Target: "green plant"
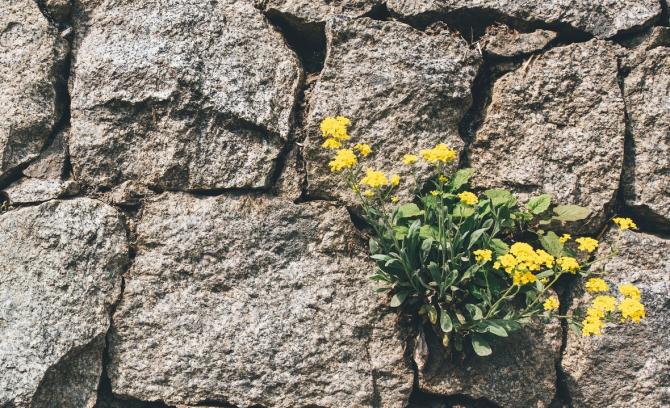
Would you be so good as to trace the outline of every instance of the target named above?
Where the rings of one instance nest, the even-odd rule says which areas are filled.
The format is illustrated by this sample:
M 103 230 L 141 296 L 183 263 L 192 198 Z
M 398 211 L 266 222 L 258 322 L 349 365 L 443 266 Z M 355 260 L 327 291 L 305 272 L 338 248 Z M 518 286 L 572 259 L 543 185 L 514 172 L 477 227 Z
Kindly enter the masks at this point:
M 401 182 L 399 174 L 388 177 L 382 172 L 362 167 L 361 162 L 373 152 L 368 144 L 357 144 L 349 148 L 348 119 L 343 117 L 325 118 L 320 127 L 325 139 L 323 148 L 338 150 L 329 165 L 333 172 L 340 174 L 360 201 L 365 219 L 371 228 L 370 251 L 378 269 L 371 278 L 380 284 L 379 291 L 389 293 L 390 305 L 421 316 L 442 339 L 443 345 L 461 351 L 470 346 L 478 356 L 486 356 L 492 353 L 491 343 L 498 337 L 505 337 L 534 320 L 547 321 L 553 318 L 567 319 L 572 327 L 587 335 L 600 335 L 605 321 L 615 322 L 615 318 L 637 322 L 645 316 L 638 289 L 630 285 L 620 288 L 623 298 L 618 307 L 614 296 L 597 295 L 583 318 L 579 313 L 564 315 L 559 314 L 559 301 L 552 289 L 565 274 L 587 279 L 594 274 L 589 268 L 591 255 L 600 244 L 594 238 L 582 237 L 572 241 L 569 235 L 560 236 L 547 228 L 585 219 L 590 214 L 588 209 L 574 205 L 553 205 L 550 195 L 542 194 L 522 204 L 506 189 L 489 189 L 476 194 L 467 188 L 473 169 L 461 169 L 451 173 L 450 165 L 456 158 L 456 152 L 442 144 L 420 152 L 419 156 L 431 167 L 433 174 L 422 188 L 415 189 L 413 201 L 396 205 L 400 200 L 394 194 Z M 585 287 L 591 293 L 607 292 L 610 288 L 601 278 L 590 278 Z M 420 157 L 408 153 L 402 160 L 407 167 L 415 166 Z M 630 219 L 618 219 L 628 228 L 636 227 Z

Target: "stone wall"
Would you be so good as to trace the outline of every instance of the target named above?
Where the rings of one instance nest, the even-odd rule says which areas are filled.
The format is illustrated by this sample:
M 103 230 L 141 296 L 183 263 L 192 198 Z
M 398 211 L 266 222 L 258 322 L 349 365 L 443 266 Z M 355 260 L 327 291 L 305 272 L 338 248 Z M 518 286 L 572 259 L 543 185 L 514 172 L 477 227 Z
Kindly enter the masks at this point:
M 662 407 L 670 401 L 670 31 L 666 0 L 340 0 L 2 0 L 0 12 L 0 407 L 499 407 Z M 327 169 L 317 130 L 322 117 L 339 114 L 352 118 L 351 133 L 368 141 L 377 152 L 373 163 L 388 172 L 397 170 L 400 154 L 445 142 L 460 153 L 460 165 L 476 168 L 476 187 L 505 186 L 523 197 L 545 190 L 560 201 L 588 206 L 593 213 L 580 231 L 601 235 L 611 243 L 606 221 L 615 213 L 633 216 L 642 229 L 624 235 L 625 249 L 605 263 L 612 283 L 628 280 L 641 286 L 649 317 L 641 326 L 617 328 L 602 338 L 577 338 L 558 324 L 521 333 L 500 344 L 494 357 L 453 364 L 432 343 L 429 363 L 419 370 L 413 360 L 412 331 L 374 291 L 367 277 L 373 270 L 356 223 L 354 203 Z M 578 303 L 583 292 L 578 286 L 563 293 L 563 304 Z

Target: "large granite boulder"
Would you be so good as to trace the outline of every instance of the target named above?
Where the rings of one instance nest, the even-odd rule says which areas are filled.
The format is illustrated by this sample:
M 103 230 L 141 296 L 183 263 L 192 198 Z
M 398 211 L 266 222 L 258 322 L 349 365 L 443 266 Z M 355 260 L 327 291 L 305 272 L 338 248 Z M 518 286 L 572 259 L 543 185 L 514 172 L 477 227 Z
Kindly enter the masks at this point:
M 670 262 L 667 255 L 670 250 L 670 240 L 642 233 L 612 231 L 606 237 L 606 244 L 601 246 L 600 255 L 610 254 L 613 248 L 619 251 L 616 255 L 595 266 L 599 269 L 604 268 L 611 289 L 615 291 L 619 283 L 632 283 L 640 289 L 643 303 L 646 309 L 646 318 L 639 324 L 607 325 L 602 337 L 583 337 L 570 332 L 562 362 L 573 405 L 581 407 L 665 407 L 670 399 L 669 375 L 670 371 L 670 338 L 666 332 L 670 324 Z M 577 291 L 573 306 L 582 305 L 585 299 L 581 292 Z
M 484 187 L 505 187 L 517 192 L 523 198 L 544 192 L 551 194 L 557 203 L 582 205 L 591 209 L 592 213 L 584 230 L 598 230 L 605 220 L 610 206 L 616 198 L 623 164 L 625 125 L 624 103 L 618 83 L 616 48 L 601 40 L 592 41 L 555 48 L 529 61 L 516 70 L 505 75 L 494 84 L 492 100 L 488 107 L 483 125 L 477 132 L 470 151 L 470 161 L 475 171 L 474 184 Z
M 105 344 L 105 336 L 109 327 L 111 309 L 121 293 L 121 274 L 126 266 L 128 255 L 125 227 L 114 209 L 95 200 L 83 198 L 67 201 L 52 201 L 41 205 L 8 212 L 0 216 L 0 348 L 0 407 L 90 407 L 94 405 L 102 368 L 102 354 Z
M 459 135 L 458 125 L 472 103 L 471 88 L 481 62 L 481 56 L 456 34 L 440 28 L 425 33 L 402 23 L 377 21 L 367 18 L 357 19 L 335 18 L 326 25 L 328 53 L 324 68 L 312 94 L 307 122 L 308 136 L 304 151 L 308 182 L 308 190 L 311 195 L 350 200 L 352 195 L 348 193 L 339 175 L 330 174 L 328 163 L 333 153 L 320 147 L 323 141 L 319 128 L 320 121 L 327 116 L 344 115 L 351 119 L 350 133 L 354 142 L 366 142 L 372 146 L 373 154 L 366 159 L 367 165 L 386 172 L 404 174 L 403 185 L 406 191 L 412 188 L 410 174 L 401 162 L 403 156 L 443 142 L 459 152 L 464 144 Z
M 502 407 L 548 407 L 556 393 L 556 364 L 560 357 L 561 335 L 560 323 L 555 320 L 550 325 L 538 324 L 516 333 L 505 339 L 500 339 L 493 345 L 494 353 L 488 357 L 473 356 L 464 361 L 455 362 L 437 339 L 428 337 L 429 360 L 424 370 L 419 371 L 419 389 L 432 394 L 455 395 L 463 395 L 473 399 L 490 401 Z
M 178 0 L 165 7 L 149 2 L 120 0 L 103 2 L 96 7 L 89 4 L 80 6 L 88 15 L 78 17 L 84 34 L 78 38 L 72 85 L 72 129 L 70 148 L 73 171 L 80 181 L 96 187 L 112 187 L 129 179 L 162 189 L 265 188 L 290 129 L 290 117 L 297 96 L 302 73 L 296 56 L 258 10 L 247 0 L 224 0 L 216 2 Z
M 523 22 L 530 25 L 538 23 L 554 25 L 558 27 L 568 27 L 602 38 L 611 37 L 619 33 L 634 30 L 651 24 L 661 17 L 661 3 L 656 0 L 552 0 L 546 1 L 522 0 L 388 0 L 387 5 L 392 12 L 403 18 L 419 22 L 430 21 L 446 15 L 458 16 L 481 15 L 489 14 L 495 17 Z
M 59 36 L 57 29 L 50 26 L 34 0 L 4 0 L 0 5 L 0 108 L 0 168 L 0 181 L 9 172 L 28 163 L 39 155 L 61 114 L 62 107 L 58 100 L 57 90 L 62 80 L 63 63 L 67 54 L 67 42 Z
M 670 87 L 670 47 L 657 47 L 641 53 L 641 59 L 624 80 L 624 91 L 632 140 L 631 156 L 627 159 L 624 177 L 624 188 L 626 203 L 646 222 L 653 223 L 656 228 L 670 230 L 670 99 L 668 95 Z
M 405 364 L 401 331 L 395 330 L 395 315 L 383 309 L 384 300 L 375 295 L 367 276 L 374 270 L 360 246 L 346 210 L 321 203 L 294 204 L 284 199 L 247 196 L 224 196 L 200 198 L 184 194 L 165 194 L 147 202 L 137 228 L 137 256 L 127 276 L 124 296 L 114 316 L 114 326 L 110 338 L 110 363 L 108 371 L 115 395 L 150 401 L 161 400 L 170 405 L 191 405 L 204 401 L 225 401 L 236 406 L 260 405 L 278 407 L 312 406 L 333 407 L 366 406 L 403 407 L 414 382 L 411 370 Z

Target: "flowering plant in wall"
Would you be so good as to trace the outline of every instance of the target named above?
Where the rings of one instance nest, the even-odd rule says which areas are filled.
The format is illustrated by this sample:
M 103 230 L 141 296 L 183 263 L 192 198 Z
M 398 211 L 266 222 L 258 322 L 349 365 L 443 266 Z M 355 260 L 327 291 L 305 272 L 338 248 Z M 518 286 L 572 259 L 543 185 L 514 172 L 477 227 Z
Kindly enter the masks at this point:
M 364 165 L 366 159 L 374 153 L 368 144 L 352 142 L 348 133 L 349 119 L 340 116 L 325 118 L 322 122 L 323 148 L 333 150 L 335 155 L 328 164 L 332 172 L 341 175 L 361 203 L 364 218 L 371 228 L 370 253 L 378 268 L 371 278 L 382 286 L 377 290 L 389 293 L 390 305 L 421 317 L 442 340 L 443 345 L 458 351 L 472 350 L 479 356 L 490 356 L 495 338 L 505 337 L 533 321 L 547 322 L 551 319 L 564 319 L 584 336 L 601 335 L 605 323 L 639 322 L 645 315 L 638 288 L 630 284 L 618 286 L 619 294 L 611 295 L 609 286 L 591 266 L 599 241 L 589 237 L 572 238 L 569 234 L 557 235 L 550 227 L 583 220 L 590 214 L 588 209 L 574 205 L 554 205 L 547 194 L 534 197 L 522 204 L 507 190 L 491 189 L 476 193 L 469 190 L 468 182 L 473 172 L 470 168 L 450 173 L 450 164 L 458 158 L 456 152 L 443 144 L 402 157 L 402 162 L 409 169 L 422 159 L 432 168 L 432 177 L 420 188 L 416 188 L 411 202 L 401 203 L 396 193 L 403 180 L 400 174 L 389 175 Z M 581 278 L 592 299 L 586 311 L 559 312 L 560 302 L 553 289 L 562 277 L 567 275 Z M 615 218 L 614 222 L 622 229 L 637 228 L 631 219 Z

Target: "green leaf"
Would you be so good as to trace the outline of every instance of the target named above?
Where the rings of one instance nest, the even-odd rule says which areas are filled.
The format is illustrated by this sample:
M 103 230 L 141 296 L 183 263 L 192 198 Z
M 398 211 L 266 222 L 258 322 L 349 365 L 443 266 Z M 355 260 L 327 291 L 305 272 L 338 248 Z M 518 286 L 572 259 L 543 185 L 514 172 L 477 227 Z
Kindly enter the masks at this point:
M 401 306 L 407 297 L 409 293 L 410 292 L 404 291 L 395 294 L 392 298 L 390 304 L 391 307 L 397 307 Z
M 475 230 L 470 236 L 470 241 L 467 249 L 471 249 L 477 242 L 482 235 L 482 234 L 488 230 L 488 228 L 480 228 L 482 229 Z
M 513 332 L 521 329 L 523 327 L 519 323 L 513 320 L 508 320 L 502 319 L 504 320 L 495 320 L 495 323 L 502 327 L 503 328 L 509 333 L 509 332 Z
M 440 321 L 440 325 L 441 329 L 444 333 L 448 333 L 452 331 L 453 329 L 453 324 L 450 316 L 449 316 L 448 312 L 443 309 L 442 311 L 441 309 Z
M 428 305 L 428 317 L 431 324 L 435 325 L 437 322 L 437 312 L 436 308 L 432 305 Z
M 369 245 L 370 253 L 374 255 L 374 254 L 378 254 L 380 252 L 380 248 L 379 244 L 374 238 L 370 238 L 369 243 Z
M 545 235 L 539 236 L 540 243 L 545 250 L 554 257 L 558 257 L 562 256 L 563 250 L 563 243 L 562 245 L 559 238 L 552 230 Z
M 504 327 L 498 324 L 494 321 L 484 321 L 479 324 L 479 326 L 483 331 L 488 332 L 499 337 L 508 337 L 508 334 Z
M 509 246 L 504 242 L 497 238 L 495 238 L 490 241 L 490 246 L 493 251 L 498 255 L 502 255 L 506 254 L 509 250 Z
M 466 309 L 469 313 L 473 320 L 481 320 L 483 317 L 483 313 L 481 309 L 477 306 L 473 304 L 466 304 L 465 307 Z
M 473 348 L 476 354 L 483 357 L 488 356 L 492 354 L 492 350 L 488 342 L 485 337 L 479 334 L 473 334 L 471 340 Z
M 591 211 L 590 209 L 576 205 L 562 205 L 554 208 L 555 215 L 553 218 L 560 221 L 575 221 L 582 220 L 586 218 L 590 215 Z
M 516 202 L 513 196 L 509 191 L 502 189 L 490 189 L 483 192 L 483 194 L 491 200 L 494 207 L 497 207 L 501 205 L 512 204 Z
M 403 219 L 423 215 L 424 211 L 420 210 L 416 204 L 412 203 L 408 203 L 401 206 L 397 209 L 396 216 L 399 219 Z
M 465 218 L 469 217 L 473 215 L 475 211 L 474 207 L 460 204 L 457 204 L 454 208 L 452 214 L 456 217 Z
M 461 169 L 456 172 L 453 177 L 450 184 L 450 191 L 455 192 L 468 182 L 470 178 L 474 173 L 474 170 L 471 168 L 464 168 L 466 169 Z
M 403 240 L 407 234 L 409 228 L 405 226 L 395 226 L 393 228 L 395 235 L 395 239 L 398 240 Z
M 538 215 L 544 212 L 549 209 L 551 202 L 551 196 L 548 194 L 543 194 L 536 197 L 532 197 L 526 204 L 526 208 L 533 214 Z
M 419 231 L 419 236 L 422 238 L 428 238 L 437 239 L 438 231 L 436 227 L 431 225 L 422 225 Z

